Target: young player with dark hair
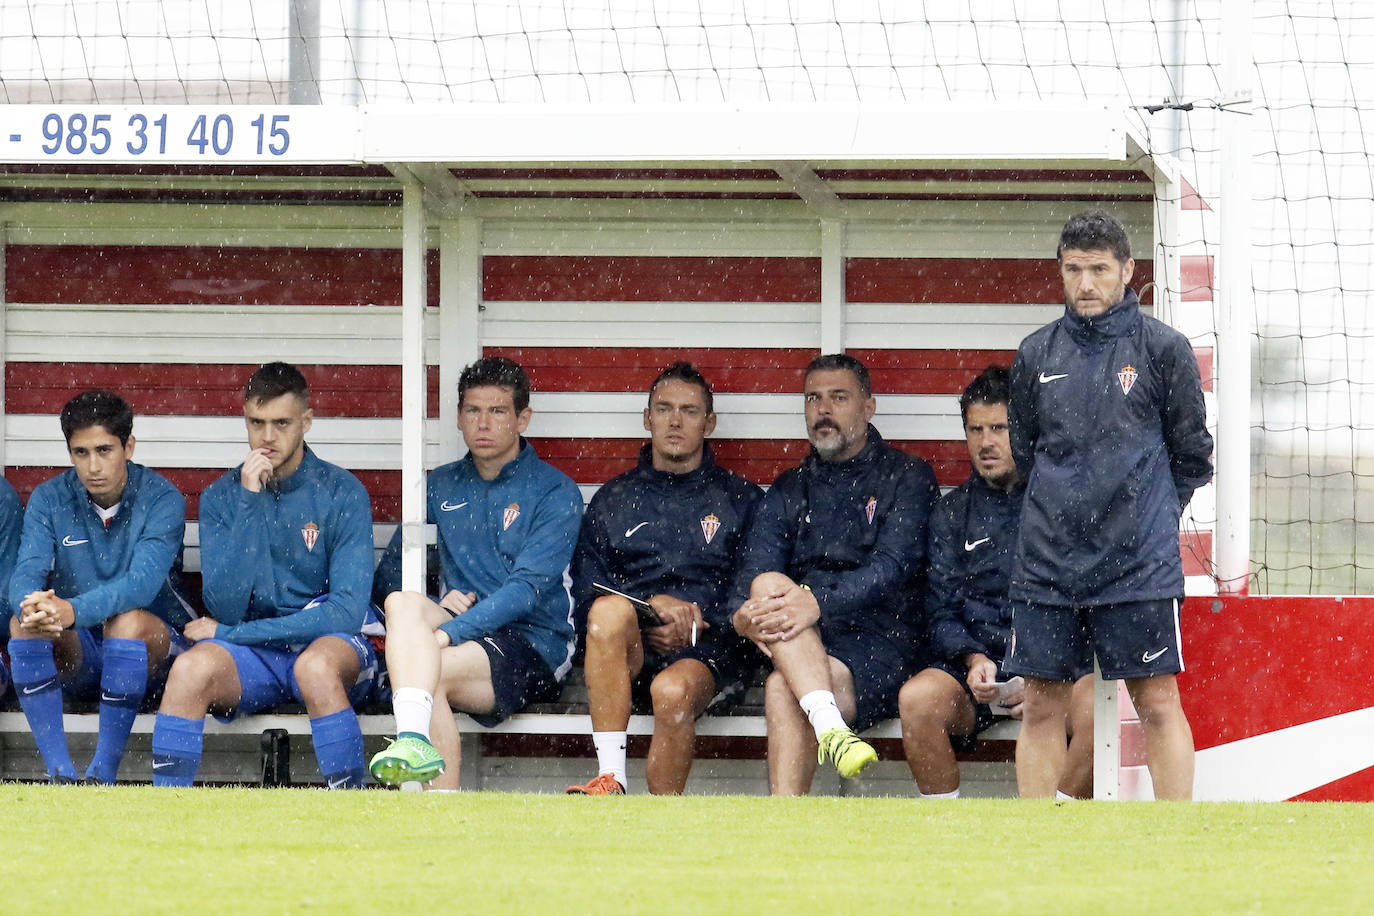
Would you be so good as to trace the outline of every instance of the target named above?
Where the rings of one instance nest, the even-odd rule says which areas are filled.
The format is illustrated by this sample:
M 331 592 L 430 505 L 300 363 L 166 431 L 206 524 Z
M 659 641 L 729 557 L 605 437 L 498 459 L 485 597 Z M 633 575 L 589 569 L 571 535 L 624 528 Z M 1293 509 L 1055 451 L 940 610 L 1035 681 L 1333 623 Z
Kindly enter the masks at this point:
M 1023 720 L 1017 747 L 1017 781 L 1022 796 L 1050 797 L 1063 777 L 1067 757 L 1062 728 L 1075 681 L 1092 668 L 1094 653 L 1105 678 L 1124 679 L 1144 730 L 1147 760 L 1156 798 L 1191 798 L 1194 748 L 1174 676 L 1184 669 L 1178 617 L 1184 586 L 1178 536 L 1180 516 L 1195 490 L 1211 479 L 1212 437 L 1208 434 L 1198 365 L 1187 337 L 1142 312 L 1136 293 L 1127 287 L 1135 269 L 1124 227 L 1106 211 L 1094 207 L 1072 217 L 1063 228 L 1057 252 L 1067 307 L 1062 317 L 1028 336 L 1020 345 L 1011 372 L 1009 416 L 1011 451 L 1027 482 L 1012 586 L 1014 639 L 1003 670 L 1027 678 Z
M 925 574 L 926 525 L 939 490 L 929 464 L 885 443 L 871 423 L 876 407 L 866 367 L 849 355 L 835 354 L 816 358 L 807 368 L 804 384 L 805 419 L 812 450 L 801 466 L 783 473 L 765 495 L 745 540 L 745 555 L 732 599 L 734 627 L 771 659 L 774 668 L 765 685 L 770 790 L 775 794 L 803 794 L 809 791 L 818 758 L 833 762 L 842 777 L 851 778 L 876 759 L 876 751 L 854 734 L 896 714 L 897 692 L 923 656 L 922 596 Z
M 185 499 L 164 477 L 134 462 L 133 411 L 122 397 L 106 391 L 88 391 L 73 398 L 61 411 L 60 422 L 73 468 L 35 488 L 25 515 L 21 543 L 9 585 L 11 653 L 16 692 L 53 782 L 77 781 L 62 722 L 63 693 L 99 697 L 99 737 L 84 782 L 115 783 L 133 721 L 150 687 L 164 675 L 166 659 L 186 645 L 176 630 L 191 617 L 189 609 L 176 590 L 184 533 Z
M 379 781 L 391 784 L 422 782 L 442 790 L 457 789 L 460 740 L 452 710 L 470 713 L 480 724 L 497 724 L 529 703 L 555 698 L 571 663 L 573 644 L 570 599 L 562 580 L 574 548 L 582 506 L 581 493 L 571 479 L 540 460 L 522 436 L 531 419 L 528 376 L 516 362 L 503 357 L 485 357 L 466 367 L 460 377 L 458 423 L 469 454 L 430 473 L 427 483 L 427 514 L 437 528 L 442 582 L 438 601 L 418 592 L 399 591 L 400 531 L 395 535 L 377 572 L 375 593 L 387 592 L 387 659 L 398 738 L 371 760 L 370 770 Z
M 991 365 L 968 385 L 959 401 L 972 469 L 968 480 L 939 499 L 930 522 L 927 605 L 932 664 L 904 684 L 899 695 L 904 748 L 911 771 L 924 798 L 954 798 L 959 796 L 960 776 L 954 750 L 971 748 L 977 734 L 993 723 L 993 703 L 1005 714 L 1020 718 L 1022 694 L 999 669 L 1010 643 L 1011 609 L 1007 596 L 1015 553 L 1024 485 L 1010 452 L 1007 416 L 1009 370 Z M 1088 797 L 1092 789 L 1092 678 L 1084 676 L 1075 683 L 1069 717 L 1070 762 L 1059 790 L 1066 797 Z
M 242 464 L 212 483 L 200 500 L 204 600 L 210 615 L 187 624 L 185 635 L 196 644 L 173 665 L 153 735 L 153 784 L 190 786 L 202 759 L 204 717 L 209 711 L 227 720 L 292 701 L 303 702 L 309 715 L 317 760 L 329 788 L 361 787 L 366 777 L 361 732 L 352 706 L 368 698 L 379 672 L 376 654 L 361 632 L 370 615 L 369 590 L 373 560 L 372 518 L 367 492 L 353 474 L 319 459 L 304 441 L 313 421 L 306 381 L 297 368 L 277 361 L 257 369 L 245 388 L 244 414 L 250 449 Z
M 599 775 L 586 784 L 568 787 L 569 794 L 623 794 L 628 788 L 626 744 L 633 689 L 651 696 L 655 725 L 646 768 L 648 789 L 656 794 L 683 792 L 693 760 L 696 721 L 715 697 L 742 694 L 746 679 L 757 667 L 757 653 L 731 629 L 726 601 L 734 576 L 740 543 L 761 492 L 757 486 L 716 465 L 707 439 L 716 425 L 711 387 L 692 364 L 678 361 L 664 370 L 652 383 L 642 421 L 651 438 L 642 448 L 638 465 L 601 486 L 587 508 L 572 566 L 576 628 L 585 641 L 585 671 Z M 663 624 L 643 625 L 629 599 L 615 595 L 596 596 L 595 583 L 648 601 Z

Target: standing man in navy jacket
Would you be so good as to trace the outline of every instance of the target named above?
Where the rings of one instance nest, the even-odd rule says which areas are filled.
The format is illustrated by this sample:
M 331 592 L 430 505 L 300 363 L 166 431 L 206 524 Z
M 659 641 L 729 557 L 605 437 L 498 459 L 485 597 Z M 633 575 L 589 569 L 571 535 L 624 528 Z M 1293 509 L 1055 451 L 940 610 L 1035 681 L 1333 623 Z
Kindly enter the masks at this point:
M 313 420 L 306 380 L 296 367 L 278 361 L 258 368 L 245 387 L 244 414 L 250 448 L 242 463 L 211 484 L 200 501 L 203 596 L 209 614 L 186 625 L 185 636 L 196 644 L 174 664 L 152 735 L 154 785 L 190 786 L 200 763 L 206 711 L 229 719 L 293 701 L 306 705 L 320 769 L 330 788 L 361 787 L 365 777 L 361 732 L 352 706 L 369 696 L 379 671 L 375 651 L 361 632 L 368 617 L 373 551 L 370 502 L 365 488 L 352 473 L 319 459 L 304 442 Z
M 427 517 L 437 525 L 442 584 L 437 601 L 417 592 L 392 591 L 385 600 L 387 620 L 386 652 L 398 738 L 371 759 L 371 773 L 383 783 L 428 782 L 436 789 L 457 789 L 460 740 L 452 710 L 467 712 L 484 725 L 495 725 L 529 703 L 555 699 L 572 661 L 573 635 L 570 598 L 562 580 L 573 551 L 583 504 L 574 481 L 539 459 L 522 435 L 531 419 L 529 378 L 522 367 L 506 357 L 484 357 L 465 368 L 459 379 L 459 427 L 468 450 L 467 457 L 434 470 L 427 481 Z M 399 529 L 377 572 L 377 591 L 398 588 Z
M 1177 614 L 1184 590 L 1178 535 L 1180 515 L 1196 489 L 1211 480 L 1212 437 L 1207 432 L 1198 363 L 1185 336 L 1141 312 L 1136 293 L 1127 288 L 1135 267 L 1121 222 L 1099 208 L 1073 216 L 1063 228 L 1057 252 L 1067 305 L 1064 316 L 1023 340 L 1012 367 L 1010 420 L 1013 455 L 1027 482 L 1012 595 L 1014 603 L 1014 646 L 1003 669 L 1028 679 L 1017 753 L 1018 788 L 1024 797 L 1051 797 L 1066 765 L 1063 724 L 1074 681 L 1091 669 L 1094 651 L 1104 677 L 1124 680 L 1145 732 L 1147 760 L 1157 799 L 1188 799 L 1192 792 L 1194 747 L 1174 676 L 1184 669 Z
M 656 724 L 645 770 L 649 790 L 657 795 L 682 793 L 693 761 L 695 721 L 717 695 L 742 694 L 746 676 L 756 670 L 756 653 L 729 625 L 728 593 L 733 583 L 738 551 L 761 489 L 715 463 L 707 438 L 716 426 L 711 387 L 691 363 L 677 362 L 665 369 L 652 384 L 642 422 L 652 438 L 642 449 L 638 465 L 598 489 L 585 514 L 572 566 L 576 627 L 585 640 L 585 671 L 599 775 L 587 784 L 569 787 L 569 794 L 623 794 L 628 787 L 626 745 L 633 686 L 649 690 Z M 597 596 L 591 586 L 601 584 L 649 602 L 663 622 L 660 626 L 642 626 L 630 602 L 616 595 Z
M 53 782 L 77 781 L 62 723 L 62 690 L 100 697 L 98 745 L 84 781 L 114 783 L 132 725 L 151 681 L 160 680 L 166 659 L 186 645 L 176 630 L 191 617 L 188 607 L 175 590 L 184 536 L 185 499 L 164 477 L 131 461 L 135 446 L 132 409 L 122 397 L 106 391 L 89 391 L 72 398 L 61 411 L 60 422 L 73 468 L 35 488 L 26 511 L 18 556 L 9 585 L 11 652 L 16 691 Z
M 745 541 L 745 556 L 732 599 L 734 627 L 774 663 L 765 688 L 770 792 L 790 796 L 808 792 L 819 759 L 832 762 L 842 777 L 851 778 L 878 758 L 873 748 L 854 734 L 896 714 L 898 690 L 923 659 L 925 630 L 921 605 L 925 578 L 927 523 L 939 489 L 929 464 L 885 443 L 870 422 L 876 409 L 867 368 L 851 355 L 837 354 L 816 357 L 807 367 L 804 384 L 805 419 L 812 450 L 800 467 L 784 472 L 765 495 Z
M 1011 454 L 1008 430 L 1009 373 L 1005 367 L 991 365 L 972 381 L 960 397 L 961 414 L 973 469 L 967 481 L 938 500 L 930 524 L 927 606 L 931 651 L 930 665 L 902 686 L 899 697 L 903 742 L 908 764 L 924 798 L 957 798 L 961 777 L 954 751 L 971 749 L 978 733 L 993 723 L 994 711 L 1019 719 L 1024 695 L 1000 670 L 1010 642 L 1012 611 L 1008 596 L 1025 487 Z M 1092 794 L 1093 678 L 1084 675 L 1074 683 L 1068 726 L 1071 737 L 1068 768 L 1059 790 L 1066 797 L 1088 797 Z

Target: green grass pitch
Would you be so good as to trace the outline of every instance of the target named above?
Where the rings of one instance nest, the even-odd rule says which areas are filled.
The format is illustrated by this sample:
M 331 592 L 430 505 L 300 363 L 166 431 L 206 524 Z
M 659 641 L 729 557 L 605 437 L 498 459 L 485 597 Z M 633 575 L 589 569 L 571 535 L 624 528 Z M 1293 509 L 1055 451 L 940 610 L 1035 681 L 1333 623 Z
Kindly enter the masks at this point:
M 431 914 L 808 913 L 881 915 L 913 913 L 1075 913 L 1350 912 L 1369 908 L 1374 882 L 1374 804 L 1132 804 L 858 798 L 654 797 L 597 798 L 487 793 L 426 796 L 379 791 L 328 793 L 316 790 L 98 788 L 0 785 L 0 816 L 6 853 L 0 866 L 0 911 L 7 913 L 296 913 Z

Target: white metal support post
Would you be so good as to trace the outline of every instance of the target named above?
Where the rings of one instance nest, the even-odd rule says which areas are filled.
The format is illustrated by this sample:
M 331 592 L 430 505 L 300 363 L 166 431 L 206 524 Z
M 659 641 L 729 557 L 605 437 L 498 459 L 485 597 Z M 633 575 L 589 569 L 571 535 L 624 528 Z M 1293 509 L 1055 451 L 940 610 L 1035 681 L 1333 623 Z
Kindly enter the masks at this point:
M 402 588 L 424 592 L 425 570 L 425 475 L 424 458 L 426 442 L 427 388 L 425 351 L 426 263 L 426 216 L 421 183 L 406 171 L 403 177 L 402 354 L 402 416 L 401 420 L 402 458 L 401 510 L 402 550 Z
M 481 218 L 462 215 L 441 223 L 440 259 L 439 372 L 439 439 L 441 462 L 455 460 L 460 454 L 461 444 L 457 426 L 457 387 L 462 368 L 481 356 L 480 323 L 480 304 L 482 287 Z
M 822 219 L 820 224 L 821 238 L 821 278 L 820 345 L 822 354 L 843 352 L 844 347 L 845 312 L 844 307 L 844 251 L 845 223 L 838 219 Z
M 1221 31 L 1223 108 L 1219 114 L 1221 166 L 1216 373 L 1217 403 L 1216 480 L 1217 520 L 1215 536 L 1218 588 L 1222 594 L 1244 594 L 1248 588 L 1250 569 L 1250 445 L 1251 347 L 1254 320 L 1251 263 L 1251 145 L 1253 70 L 1251 0 L 1224 0 Z
M 1120 796 L 1120 718 L 1118 692 L 1120 683 L 1115 680 L 1104 680 L 1095 660 L 1094 665 L 1094 700 L 1093 799 L 1098 800 L 1118 800 Z

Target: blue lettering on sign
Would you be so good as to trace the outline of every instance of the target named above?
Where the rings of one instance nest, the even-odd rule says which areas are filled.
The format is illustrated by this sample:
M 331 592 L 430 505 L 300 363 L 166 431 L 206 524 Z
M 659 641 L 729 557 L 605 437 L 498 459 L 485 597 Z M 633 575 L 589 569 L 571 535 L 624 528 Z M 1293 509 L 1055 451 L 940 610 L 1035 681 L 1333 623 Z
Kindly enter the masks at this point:
M 170 128 L 168 115 L 164 113 L 154 119 L 143 113 L 133 113 L 124 124 L 113 123 L 110 114 L 69 113 L 65 116 L 50 111 L 41 120 L 41 131 L 44 141 L 39 148 L 47 155 L 101 156 L 118 144 L 129 156 L 176 153 L 177 137 Z M 254 156 L 281 156 L 287 152 L 291 141 L 289 130 L 290 115 L 257 113 L 252 119 L 246 115 L 220 114 L 198 114 L 187 129 L 181 144 L 182 149 L 205 157 L 225 157 L 234 151 L 236 133 L 248 132 Z M 22 134 L 13 133 L 8 136 L 13 143 L 22 142 Z

